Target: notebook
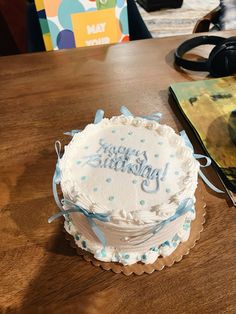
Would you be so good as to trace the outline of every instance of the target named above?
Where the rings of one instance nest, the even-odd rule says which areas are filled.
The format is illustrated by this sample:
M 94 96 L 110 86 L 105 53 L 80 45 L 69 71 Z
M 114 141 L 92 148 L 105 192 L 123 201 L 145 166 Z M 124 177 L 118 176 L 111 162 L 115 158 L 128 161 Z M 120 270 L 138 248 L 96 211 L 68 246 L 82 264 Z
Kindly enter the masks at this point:
M 226 187 L 234 193 L 236 193 L 236 76 L 228 77 L 181 83 L 175 83 L 170 86 L 170 91 L 184 116 L 193 128 L 203 148 L 213 161 L 218 173 Z

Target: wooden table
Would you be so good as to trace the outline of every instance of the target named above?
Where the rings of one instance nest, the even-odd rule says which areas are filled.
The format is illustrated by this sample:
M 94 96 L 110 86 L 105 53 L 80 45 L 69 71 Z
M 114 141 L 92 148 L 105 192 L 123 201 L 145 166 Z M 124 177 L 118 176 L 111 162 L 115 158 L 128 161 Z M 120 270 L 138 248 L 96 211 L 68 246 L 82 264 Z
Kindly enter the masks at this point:
M 117 45 L 6 57 L 0 58 L 0 126 L 1 130 L 0 219 L 0 263 L 1 267 L 0 292 L 0 308 L 2 312 L 43 313 L 200 313 L 236 313 L 236 259 L 235 241 L 236 213 L 226 196 L 220 196 L 205 188 L 203 192 L 207 205 L 207 218 L 204 230 L 198 243 L 182 261 L 170 268 L 148 275 L 127 277 L 97 268 L 76 255 L 74 249 L 70 248 L 62 232 L 62 226 L 59 220 L 49 226 L 46 219 L 57 211 L 52 195 L 51 184 L 56 158 L 53 144 L 58 138 L 65 144 L 69 138 L 63 135 L 64 131 L 81 128 L 92 121 L 96 109 L 103 108 L 108 117 L 118 114 L 120 105 L 124 104 L 135 114 L 145 114 L 160 111 L 164 114 L 163 121 L 178 130 L 182 129 L 177 108 L 169 106 L 168 93 L 168 86 L 174 82 L 205 78 L 207 73 L 194 74 L 176 70 L 173 65 L 173 49 L 188 36 L 163 39 L 140 41 Z M 220 183 L 212 169 L 207 169 L 207 176 L 220 187 Z M 229 31 L 226 36 L 233 35 Z

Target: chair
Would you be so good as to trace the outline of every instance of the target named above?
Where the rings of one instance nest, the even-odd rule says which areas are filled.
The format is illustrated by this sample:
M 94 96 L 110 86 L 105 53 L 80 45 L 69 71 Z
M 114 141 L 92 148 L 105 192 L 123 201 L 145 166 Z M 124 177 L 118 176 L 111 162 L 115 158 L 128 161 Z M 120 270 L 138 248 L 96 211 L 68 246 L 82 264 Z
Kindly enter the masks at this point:
M 211 11 L 202 18 L 199 20 L 197 22 L 193 30 L 193 33 L 205 32 L 221 30 L 220 20 L 221 8 L 219 5 L 218 7 Z

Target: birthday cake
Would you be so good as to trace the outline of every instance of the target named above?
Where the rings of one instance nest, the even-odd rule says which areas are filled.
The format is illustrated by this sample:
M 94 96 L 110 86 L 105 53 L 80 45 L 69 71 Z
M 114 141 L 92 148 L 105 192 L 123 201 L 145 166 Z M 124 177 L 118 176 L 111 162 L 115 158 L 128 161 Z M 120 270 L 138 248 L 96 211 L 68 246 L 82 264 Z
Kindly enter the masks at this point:
M 168 256 L 175 250 L 179 243 L 187 240 L 190 234 L 191 222 L 195 217 L 195 199 L 194 194 L 197 187 L 199 163 L 194 157 L 191 148 L 187 147 L 183 138 L 179 135 L 169 126 L 161 124 L 151 117 L 135 117 L 129 114 L 106 118 L 101 118 L 92 124 L 87 125 L 83 131 L 75 133 L 70 143 L 65 147 L 63 156 L 58 158 L 57 169 L 53 181 L 60 184 L 64 199 L 60 202 L 61 212 L 65 218 L 65 230 L 73 236 L 77 246 L 93 254 L 96 259 L 109 262 L 117 262 L 127 265 L 142 262 L 147 264 L 155 262 L 159 256 Z

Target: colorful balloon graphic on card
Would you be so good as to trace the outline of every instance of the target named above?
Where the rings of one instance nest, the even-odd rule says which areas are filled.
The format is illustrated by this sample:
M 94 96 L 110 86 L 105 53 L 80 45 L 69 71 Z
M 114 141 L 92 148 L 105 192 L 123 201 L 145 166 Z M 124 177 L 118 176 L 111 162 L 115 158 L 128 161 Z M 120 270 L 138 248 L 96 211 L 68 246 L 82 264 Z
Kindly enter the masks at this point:
M 127 4 L 126 0 L 43 0 L 52 43 L 54 50 L 61 49 L 87 46 L 113 43 L 120 42 L 127 40 L 129 34 L 128 27 Z

